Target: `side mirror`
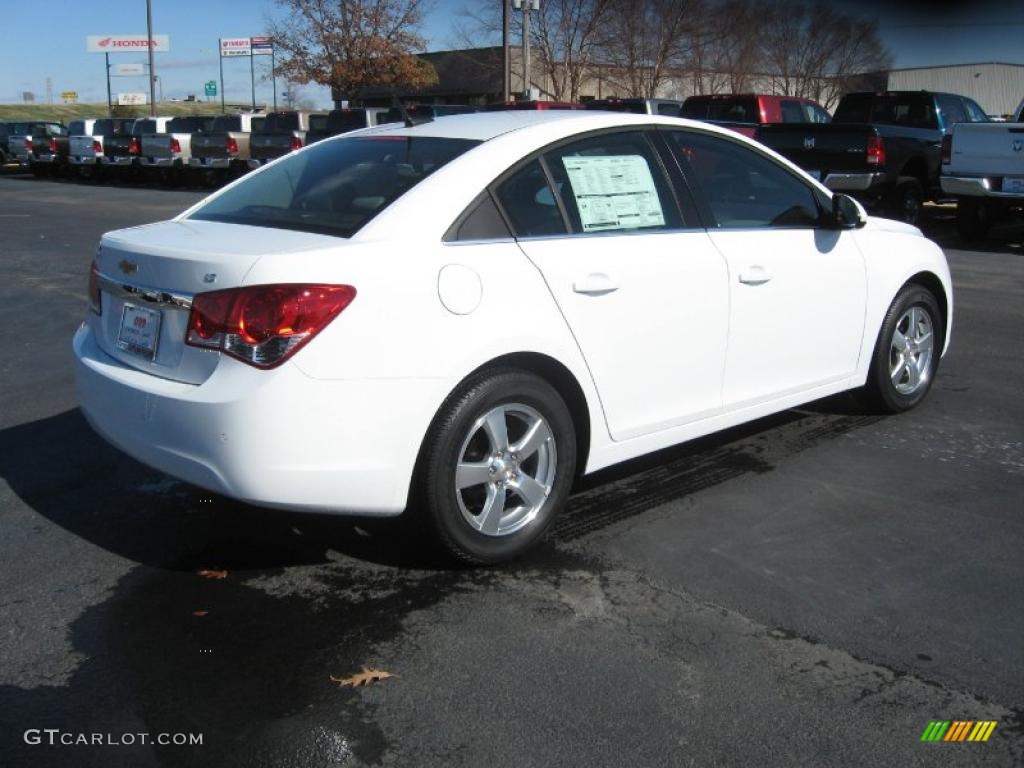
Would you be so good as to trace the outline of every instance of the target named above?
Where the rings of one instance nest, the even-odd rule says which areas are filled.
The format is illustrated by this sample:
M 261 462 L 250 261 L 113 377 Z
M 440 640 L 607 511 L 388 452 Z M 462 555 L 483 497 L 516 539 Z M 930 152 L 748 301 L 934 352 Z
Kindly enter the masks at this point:
M 832 198 L 832 217 L 834 225 L 837 229 L 857 229 L 866 225 L 867 219 L 865 211 L 857 201 L 847 195 L 835 193 Z

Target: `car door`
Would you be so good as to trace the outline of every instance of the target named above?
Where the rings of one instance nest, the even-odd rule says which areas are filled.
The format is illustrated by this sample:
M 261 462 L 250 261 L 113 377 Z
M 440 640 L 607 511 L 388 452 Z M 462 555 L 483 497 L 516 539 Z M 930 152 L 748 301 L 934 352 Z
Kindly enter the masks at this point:
M 691 202 L 685 219 L 657 153 L 643 130 L 600 133 L 559 145 L 526 162 L 495 186 L 494 192 L 517 237 L 521 249 L 543 275 L 584 356 L 595 383 L 613 440 L 623 440 L 719 413 L 728 319 L 726 262 L 699 225 Z
M 745 143 L 722 136 L 690 130 L 668 130 L 664 133 L 709 224 L 710 239 L 726 260 L 729 274 L 729 335 L 723 387 L 724 407 L 732 410 L 834 383 L 850 376 L 856 369 L 864 325 L 866 282 L 864 259 L 850 232 L 828 228 L 819 214 L 828 197 L 791 169 Z

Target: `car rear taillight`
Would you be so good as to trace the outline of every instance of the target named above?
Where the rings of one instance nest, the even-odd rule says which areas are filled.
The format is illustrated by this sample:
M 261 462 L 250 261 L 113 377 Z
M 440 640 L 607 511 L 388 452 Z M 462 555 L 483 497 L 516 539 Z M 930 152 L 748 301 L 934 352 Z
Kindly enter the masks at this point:
M 26 138 L 23 143 L 24 149 L 28 152 L 32 152 L 33 147 L 31 138 Z
M 301 284 L 270 284 L 245 287 L 197 294 L 193 299 L 185 341 L 188 345 L 221 351 L 255 367 L 267 369 L 281 364 L 325 328 L 356 296 L 356 288 L 347 285 Z
M 94 139 L 92 145 L 92 151 L 96 154 L 103 154 L 103 148 L 101 143 L 98 139 Z
M 171 137 L 170 139 L 169 148 L 171 153 L 180 153 L 181 151 L 180 143 L 177 138 Z
M 292 136 L 290 143 L 290 148 L 292 151 L 302 149 L 303 145 L 301 138 Z
M 88 293 L 89 307 L 91 311 L 98 315 L 101 315 L 101 295 L 100 291 L 98 266 L 95 260 L 93 261 L 90 268 L 88 284 Z
M 139 155 L 141 150 L 139 137 L 134 137 L 130 139 L 129 146 L 129 154 L 134 155 Z
M 882 136 L 869 136 L 867 140 L 866 153 L 866 161 L 868 165 L 884 166 L 886 158 L 884 142 Z
M 238 151 L 238 147 L 237 142 L 235 138 L 229 136 L 226 138 L 226 142 L 225 144 L 227 153 L 230 155 L 237 155 Z
M 952 134 L 948 134 L 943 137 L 941 148 L 941 161 L 943 165 L 948 165 L 951 163 L 952 153 Z
M 51 137 L 48 142 L 48 148 L 51 154 L 58 154 L 58 143 L 56 138 Z

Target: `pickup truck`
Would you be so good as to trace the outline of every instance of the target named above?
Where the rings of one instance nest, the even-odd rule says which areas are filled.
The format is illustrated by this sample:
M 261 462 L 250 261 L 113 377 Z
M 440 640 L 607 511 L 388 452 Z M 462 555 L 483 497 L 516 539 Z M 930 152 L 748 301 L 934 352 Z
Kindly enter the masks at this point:
M 13 135 L 23 135 L 29 132 L 28 124 L 24 122 L 0 122 L 0 166 L 5 165 L 9 162 L 13 161 L 8 143 L 9 138 Z
M 988 117 L 976 103 L 958 95 L 924 91 L 853 92 L 842 97 L 830 124 L 772 124 L 759 127 L 755 138 L 818 177 L 831 189 L 853 195 L 871 208 L 880 208 L 888 216 L 913 224 L 918 223 L 924 200 L 939 200 L 943 194 L 940 185 L 940 156 L 943 137 L 959 122 L 988 122 Z
M 142 135 L 165 132 L 167 125 L 172 118 L 168 117 L 136 118 L 127 133 L 117 134 L 104 138 L 104 154 L 99 160 L 105 174 L 109 172 L 130 176 L 136 175 L 139 171 L 139 161 L 141 153 L 141 139 Z
M 778 123 L 830 123 L 831 117 L 821 105 L 810 99 L 800 97 L 757 94 L 720 94 L 691 96 L 684 101 L 681 112 L 682 117 L 708 122 L 726 127 L 750 138 L 754 137 L 760 125 Z
M 308 145 L 329 137 L 346 133 L 353 131 L 386 123 L 389 109 L 376 107 L 364 107 L 334 110 L 324 115 L 314 115 L 310 116 L 309 131 L 307 131 L 305 144 Z
M 268 162 L 305 146 L 307 133 L 310 127 L 310 120 L 314 115 L 323 114 L 306 111 L 280 111 L 269 113 L 266 117 L 261 131 L 252 134 L 250 142 L 250 158 L 248 162 L 249 168 L 257 168 Z
M 128 133 L 135 120 L 130 118 L 104 118 L 71 121 L 68 126 L 69 140 L 69 155 L 68 160 L 72 168 L 84 177 L 91 177 L 98 172 L 104 152 L 104 145 L 109 137 Z
M 607 99 L 597 99 L 584 102 L 583 107 L 588 110 L 596 110 L 622 112 L 640 114 L 654 114 L 675 117 L 680 116 L 680 112 L 683 102 L 676 100 L 644 98 L 609 98 Z
M 16 134 L 12 133 L 8 139 L 11 160 L 16 161 L 22 169 L 29 169 L 37 176 L 45 175 L 62 162 L 60 158 L 67 156 L 67 130 L 63 124 L 58 122 L 27 122 L 18 124 L 25 132 Z
M 223 176 L 243 173 L 247 170 L 250 157 L 250 147 L 251 135 L 262 130 L 265 122 L 265 116 L 252 113 L 225 114 L 215 118 L 209 132 L 192 135 L 189 166 L 195 171 L 210 175 L 215 174 Z
M 995 122 L 987 124 L 960 123 L 954 126 L 952 133 L 945 136 L 942 149 L 942 175 L 940 181 L 943 193 L 957 199 L 957 227 L 962 238 L 969 241 L 984 238 L 992 224 L 1012 211 L 1024 209 L 1024 99 L 1016 110 L 1013 122 Z
M 162 182 L 169 183 L 180 180 L 184 170 L 188 168 L 191 155 L 191 142 L 193 135 L 211 130 L 215 116 L 190 116 L 176 117 L 168 121 L 163 132 L 146 133 L 141 136 L 141 150 L 139 163 L 144 173 L 156 173 Z
M 532 110 L 536 111 L 551 110 L 581 110 L 586 108 L 582 103 L 550 101 L 528 100 L 516 101 L 498 102 L 487 105 L 483 111 L 523 111 Z

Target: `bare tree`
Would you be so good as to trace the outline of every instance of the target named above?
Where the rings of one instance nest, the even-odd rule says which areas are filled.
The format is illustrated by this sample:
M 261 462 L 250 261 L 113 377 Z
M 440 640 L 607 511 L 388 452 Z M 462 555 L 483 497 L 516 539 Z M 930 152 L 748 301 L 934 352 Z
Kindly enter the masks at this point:
M 536 14 L 531 37 L 536 48 L 543 73 L 550 84 L 550 94 L 556 100 L 575 101 L 579 98 L 581 86 L 597 59 L 603 29 L 612 0 L 544 0 Z
M 854 17 L 818 0 L 813 4 L 793 4 L 777 1 L 764 9 L 765 16 L 762 39 L 762 54 L 766 69 L 770 72 L 774 90 L 778 93 L 815 99 L 830 109 L 853 80 L 868 72 L 886 69 L 890 65 L 891 55 L 880 40 L 877 22 Z
M 417 33 L 421 22 L 422 0 L 276 0 L 285 12 L 282 20 L 269 20 L 268 25 L 280 58 L 277 71 L 287 79 L 302 84 L 313 82 L 328 86 L 346 96 L 356 96 L 361 88 L 370 87 L 420 88 L 436 82 L 436 74 L 428 63 L 416 57 L 415 53 L 423 50 L 426 41 Z
M 695 45 L 702 32 L 699 26 L 705 10 L 704 0 L 617 0 L 607 11 L 600 47 L 603 62 L 609 64 L 611 75 L 607 78 L 631 97 L 653 98 L 681 66 L 692 61 L 696 52 Z

